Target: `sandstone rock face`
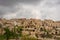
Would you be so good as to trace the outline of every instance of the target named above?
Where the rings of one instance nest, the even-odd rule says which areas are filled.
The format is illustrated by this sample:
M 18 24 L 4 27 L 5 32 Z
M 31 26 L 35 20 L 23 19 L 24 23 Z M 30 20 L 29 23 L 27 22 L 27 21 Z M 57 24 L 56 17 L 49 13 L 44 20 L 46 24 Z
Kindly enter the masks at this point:
M 23 28 L 22 34 L 26 35 L 24 34 L 29 35 L 31 36 L 32 35 L 33 36 L 34 34 L 34 37 L 41 38 L 41 35 L 44 34 L 45 35 L 50 34 L 54 36 L 54 35 L 60 35 L 60 29 L 59 31 L 60 27 L 60 21 L 47 20 L 34 19 L 30 19 L 23 18 L 19 19 L 9 19 L 11 20 L 4 19 L 0 19 L 0 26 L 1 24 L 3 29 L 4 28 L 8 26 L 11 31 L 13 29 L 15 25 L 22 26 Z M 1 30 L 0 29 L 0 31 L 1 31 Z M 56 37 L 57 36 L 55 36 L 55 37 Z

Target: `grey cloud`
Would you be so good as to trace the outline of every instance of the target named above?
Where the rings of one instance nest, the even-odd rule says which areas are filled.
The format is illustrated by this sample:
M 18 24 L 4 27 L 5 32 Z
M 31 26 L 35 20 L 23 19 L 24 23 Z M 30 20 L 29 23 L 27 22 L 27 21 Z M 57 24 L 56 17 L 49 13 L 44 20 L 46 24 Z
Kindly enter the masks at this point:
M 9 14 L 13 15 L 12 14 L 16 14 L 16 19 L 17 18 L 23 17 L 30 18 L 30 17 L 33 18 L 35 17 L 43 19 L 49 19 L 60 20 L 59 16 L 60 18 L 60 0 L 0 0 L 0 17 L 5 17 L 5 14 L 7 18 L 7 14 L 11 15 Z M 17 6 L 17 7 L 16 8 L 16 6 Z M 13 16 L 15 17 L 14 15 Z M 10 16 L 9 15 L 9 17 L 10 17 Z
M 42 8 L 44 8 L 43 13 L 44 11 L 43 16 L 45 16 L 45 17 L 42 18 L 49 19 L 60 20 L 59 16 L 60 18 L 59 14 L 60 16 L 60 3 L 59 5 L 60 1 L 60 0 L 48 0 L 45 2 L 45 6 Z M 45 15 L 44 14 L 45 12 Z
M 39 1 L 41 0 L 0 0 L 0 5 L 7 6 L 13 6 L 17 4 L 18 3 L 22 3 L 31 4 L 32 3 L 33 4 L 38 2 Z
M 45 2 L 45 6 L 54 7 L 60 5 L 60 0 L 46 0 Z
M 10 13 L 14 12 L 13 13 L 17 11 L 19 9 L 14 7 L 20 3 L 29 4 L 33 4 L 38 2 L 40 0 L 0 0 L 0 16 L 2 16 L 6 14 L 8 13 L 6 12 L 12 12 Z
M 5 14 L 9 14 L 9 11 L 10 13 L 16 12 L 18 9 L 14 8 L 14 7 L 5 7 L 5 6 L 0 6 L 0 16 L 3 17 L 3 15 L 5 15 Z M 8 13 L 7 13 L 8 12 Z

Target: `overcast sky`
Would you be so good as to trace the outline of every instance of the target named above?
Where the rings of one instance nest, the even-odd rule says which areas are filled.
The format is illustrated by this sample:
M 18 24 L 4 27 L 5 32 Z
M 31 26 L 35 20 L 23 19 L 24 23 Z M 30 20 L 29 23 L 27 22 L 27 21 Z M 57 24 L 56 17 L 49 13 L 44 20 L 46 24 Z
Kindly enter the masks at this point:
M 46 19 L 59 20 L 60 20 L 60 0 L 0 0 L 0 17 L 3 18 L 11 19 L 12 18 L 33 18 Z

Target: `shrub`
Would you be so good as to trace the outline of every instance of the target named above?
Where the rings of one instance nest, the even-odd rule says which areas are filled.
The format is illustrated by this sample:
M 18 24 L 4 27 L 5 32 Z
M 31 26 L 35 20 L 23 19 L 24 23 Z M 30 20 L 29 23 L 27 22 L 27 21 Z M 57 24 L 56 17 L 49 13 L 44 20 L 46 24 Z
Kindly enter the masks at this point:
M 38 40 L 36 38 L 27 36 L 24 36 L 20 39 L 23 40 Z

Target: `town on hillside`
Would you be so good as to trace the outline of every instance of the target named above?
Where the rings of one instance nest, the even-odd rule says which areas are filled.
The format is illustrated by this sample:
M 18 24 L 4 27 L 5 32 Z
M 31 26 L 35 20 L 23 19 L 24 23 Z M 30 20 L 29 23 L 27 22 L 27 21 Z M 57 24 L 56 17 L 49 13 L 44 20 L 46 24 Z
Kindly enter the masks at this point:
M 0 40 L 60 40 L 60 21 L 55 21 L 48 19 L 50 20 L 46 19 L 45 20 L 35 19 L 31 18 L 31 19 L 22 18 L 18 19 L 11 19 L 9 20 L 5 19 L 1 19 L 0 17 Z

